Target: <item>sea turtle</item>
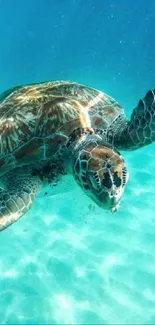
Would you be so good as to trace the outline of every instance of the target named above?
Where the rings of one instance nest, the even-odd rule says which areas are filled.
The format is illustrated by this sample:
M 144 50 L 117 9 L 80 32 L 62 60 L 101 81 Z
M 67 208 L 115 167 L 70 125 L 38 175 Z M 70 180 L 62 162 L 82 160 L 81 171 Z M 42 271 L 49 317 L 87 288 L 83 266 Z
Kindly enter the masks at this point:
M 15 87 L 1 94 L 0 99 L 0 230 L 6 228 L 23 215 L 30 209 L 35 197 L 42 187 L 49 183 L 56 183 L 63 174 L 71 172 L 77 182 L 87 195 L 91 197 L 99 206 L 113 211 L 117 210 L 126 183 L 128 179 L 128 174 L 124 160 L 118 150 L 131 150 L 139 148 L 155 140 L 155 90 L 149 90 L 144 98 L 140 100 L 137 106 L 132 113 L 130 122 L 125 116 L 122 106 L 115 100 L 103 92 L 76 82 L 68 81 L 50 81 Z

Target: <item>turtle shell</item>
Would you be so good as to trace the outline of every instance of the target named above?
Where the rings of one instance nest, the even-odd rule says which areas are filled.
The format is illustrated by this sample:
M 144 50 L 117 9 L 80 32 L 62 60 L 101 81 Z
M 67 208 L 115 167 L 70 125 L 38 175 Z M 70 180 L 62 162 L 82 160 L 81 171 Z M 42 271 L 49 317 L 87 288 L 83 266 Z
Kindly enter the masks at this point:
M 123 108 L 112 98 L 100 91 L 75 82 L 65 81 L 56 82 L 45 82 L 16 87 L 6 91 L 0 95 L 0 174 L 4 173 L 8 170 L 22 164 L 33 163 L 34 161 L 47 160 L 68 140 L 68 136 L 77 128 L 81 127 L 83 128 L 87 127 L 100 128 L 106 130 L 119 116 L 124 114 Z

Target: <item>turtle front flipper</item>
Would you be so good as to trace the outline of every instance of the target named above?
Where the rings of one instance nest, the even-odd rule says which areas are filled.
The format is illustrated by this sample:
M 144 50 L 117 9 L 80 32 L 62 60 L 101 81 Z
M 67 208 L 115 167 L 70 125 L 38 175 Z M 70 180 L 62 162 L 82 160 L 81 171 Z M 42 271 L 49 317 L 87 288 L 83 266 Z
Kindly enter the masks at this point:
M 3 230 L 9 226 L 17 220 L 27 212 L 30 208 L 33 202 L 35 197 L 39 190 L 41 186 L 41 182 L 39 177 L 32 175 L 31 171 L 27 168 L 19 168 L 13 170 L 5 175 L 5 180 L 1 182 L 4 183 L 4 189 L 0 188 L 0 230 Z
M 134 150 L 149 144 L 155 141 L 155 89 L 150 89 L 146 94 L 144 98 L 139 100 L 137 107 L 133 110 L 130 121 L 127 123 L 127 127 L 125 128 L 121 134 L 118 134 L 118 138 L 116 140 L 116 147 L 119 147 L 120 149 L 129 150 Z

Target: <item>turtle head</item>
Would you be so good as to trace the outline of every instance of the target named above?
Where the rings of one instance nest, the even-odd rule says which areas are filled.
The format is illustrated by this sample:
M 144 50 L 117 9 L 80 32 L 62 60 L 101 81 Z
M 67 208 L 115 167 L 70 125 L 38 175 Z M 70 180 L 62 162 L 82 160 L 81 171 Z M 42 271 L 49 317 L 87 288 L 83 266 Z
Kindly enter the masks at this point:
M 80 149 L 74 152 L 73 165 L 73 173 L 75 178 L 77 182 L 82 188 L 86 193 L 89 196 L 101 207 L 107 210 L 116 211 L 119 206 L 119 202 L 122 196 L 126 182 L 127 183 L 128 178 L 128 174 L 124 160 L 122 156 L 111 148 L 99 142 L 95 141 L 91 141 L 80 146 Z

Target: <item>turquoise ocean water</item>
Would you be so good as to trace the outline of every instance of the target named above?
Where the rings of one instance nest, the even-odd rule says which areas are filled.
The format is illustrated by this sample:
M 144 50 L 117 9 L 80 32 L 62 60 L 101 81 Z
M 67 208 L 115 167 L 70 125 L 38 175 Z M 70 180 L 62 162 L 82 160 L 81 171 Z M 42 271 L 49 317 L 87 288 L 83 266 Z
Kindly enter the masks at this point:
M 122 202 L 120 210 L 115 215 L 102 210 L 83 194 L 68 175 L 53 192 L 49 189 L 49 195 L 44 198 L 44 192 L 40 193 L 31 210 L 15 224 L 0 234 L 0 324 L 143 324 L 155 324 L 155 145 L 154 144 L 134 152 L 124 153 L 130 177 Z M 100 89 L 111 95 L 122 103 L 129 117 L 139 98 L 144 96 L 147 90 L 155 86 L 155 4 L 154 0 L 112 0 L 22 0 L 0 0 L 0 91 L 19 84 L 55 79 L 72 79 Z

